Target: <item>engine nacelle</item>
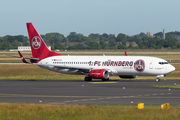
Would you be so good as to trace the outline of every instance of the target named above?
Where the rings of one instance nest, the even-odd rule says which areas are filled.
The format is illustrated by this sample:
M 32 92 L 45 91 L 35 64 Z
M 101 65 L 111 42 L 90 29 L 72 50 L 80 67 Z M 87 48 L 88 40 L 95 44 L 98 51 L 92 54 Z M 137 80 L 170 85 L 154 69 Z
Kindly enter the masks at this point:
M 136 78 L 138 76 L 128 75 L 119 75 L 120 78 Z
M 105 69 L 98 69 L 94 70 L 91 70 L 89 74 L 90 77 L 93 78 L 104 79 L 108 79 L 109 77 L 109 72 Z
M 155 76 L 158 78 L 165 77 L 167 75 L 157 75 L 159 76 Z

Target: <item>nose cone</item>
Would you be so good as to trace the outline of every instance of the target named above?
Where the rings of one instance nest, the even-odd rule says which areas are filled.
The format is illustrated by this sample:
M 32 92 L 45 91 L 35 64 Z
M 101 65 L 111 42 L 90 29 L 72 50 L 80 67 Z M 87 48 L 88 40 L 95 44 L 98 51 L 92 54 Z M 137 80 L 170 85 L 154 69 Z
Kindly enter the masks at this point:
M 171 73 L 172 72 L 175 71 L 175 67 L 172 65 L 171 64 L 169 69 Z

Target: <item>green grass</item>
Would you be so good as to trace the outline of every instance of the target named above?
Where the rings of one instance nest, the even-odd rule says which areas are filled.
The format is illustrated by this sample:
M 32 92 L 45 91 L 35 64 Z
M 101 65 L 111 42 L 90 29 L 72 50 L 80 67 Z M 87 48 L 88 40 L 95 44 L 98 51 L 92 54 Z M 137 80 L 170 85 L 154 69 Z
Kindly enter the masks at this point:
M 172 86 L 168 85 L 151 85 L 153 86 L 148 86 L 150 87 L 163 88 L 169 88 L 180 89 L 180 85 L 176 85 Z
M 1 81 L 3 79 L 11 80 L 11 79 L 28 80 L 37 79 L 42 80 L 40 79 L 45 80 L 56 80 L 63 79 L 65 80 L 74 79 L 78 80 L 79 79 L 83 80 L 84 79 L 84 75 L 72 75 L 59 73 L 47 70 L 48 69 L 43 69 L 35 65 L 24 64 L 20 65 L 14 64 L 16 65 L 12 64 L 4 64 L 0 65 L 0 77 Z
M 170 107 L 170 109 L 166 110 L 164 110 L 160 109 L 160 106 L 145 106 L 145 109 L 141 110 L 138 110 L 136 106 L 111 105 L 62 105 L 42 104 L 17 104 L 5 103 L 1 103 L 0 106 L 0 119 L 3 120 L 55 120 L 171 120 L 169 119 L 175 120 L 179 120 L 180 116 L 180 108 L 179 106 L 175 107 Z

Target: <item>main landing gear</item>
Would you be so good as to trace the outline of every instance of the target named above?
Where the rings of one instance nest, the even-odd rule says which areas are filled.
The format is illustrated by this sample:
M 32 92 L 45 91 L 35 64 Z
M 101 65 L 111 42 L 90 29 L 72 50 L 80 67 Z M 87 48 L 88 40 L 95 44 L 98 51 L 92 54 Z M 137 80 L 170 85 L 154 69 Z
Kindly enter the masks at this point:
M 109 78 L 105 79 L 102 79 L 102 81 L 109 81 Z
M 158 78 L 157 77 L 155 81 L 157 82 L 160 82 L 160 79 Z
M 85 77 L 85 81 L 92 81 L 92 78 L 90 77 Z
M 92 78 L 90 77 L 85 77 L 85 79 L 83 80 L 88 81 L 92 81 Z M 109 81 L 109 78 L 105 79 L 102 79 L 102 81 Z

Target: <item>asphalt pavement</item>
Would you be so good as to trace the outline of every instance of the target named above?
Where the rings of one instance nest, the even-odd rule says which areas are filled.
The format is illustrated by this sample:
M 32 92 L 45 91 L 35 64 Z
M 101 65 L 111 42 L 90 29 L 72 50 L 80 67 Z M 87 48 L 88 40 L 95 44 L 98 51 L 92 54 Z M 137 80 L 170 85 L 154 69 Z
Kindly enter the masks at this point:
M 174 83 L 180 86 L 180 80 L 165 80 L 167 81 L 162 80 L 159 82 L 155 82 L 155 80 L 112 80 L 107 82 L 103 82 L 99 80 L 94 80 L 91 82 L 86 82 L 83 80 L 0 80 L 0 102 L 3 103 L 39 103 L 62 104 L 99 104 L 122 105 L 128 105 L 137 104 L 142 102 L 146 105 L 160 105 L 166 103 L 170 103 L 170 105 L 180 105 L 180 89 L 158 88 L 154 88 L 148 86 L 152 85 L 174 85 Z

